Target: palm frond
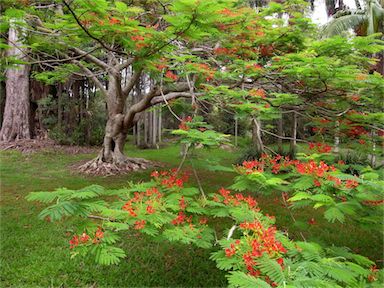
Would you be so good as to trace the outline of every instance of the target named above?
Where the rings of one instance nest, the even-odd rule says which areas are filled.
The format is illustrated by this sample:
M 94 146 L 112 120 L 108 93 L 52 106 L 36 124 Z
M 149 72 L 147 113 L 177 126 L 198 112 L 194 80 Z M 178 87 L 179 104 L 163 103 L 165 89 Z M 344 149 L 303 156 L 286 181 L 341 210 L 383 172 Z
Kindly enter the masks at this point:
M 335 35 L 339 35 L 351 29 L 354 29 L 366 23 L 367 21 L 367 16 L 362 14 L 351 14 L 349 15 L 341 16 L 341 17 L 333 19 L 333 20 L 324 26 L 321 32 L 322 37 L 325 38 L 327 37 L 331 37 Z

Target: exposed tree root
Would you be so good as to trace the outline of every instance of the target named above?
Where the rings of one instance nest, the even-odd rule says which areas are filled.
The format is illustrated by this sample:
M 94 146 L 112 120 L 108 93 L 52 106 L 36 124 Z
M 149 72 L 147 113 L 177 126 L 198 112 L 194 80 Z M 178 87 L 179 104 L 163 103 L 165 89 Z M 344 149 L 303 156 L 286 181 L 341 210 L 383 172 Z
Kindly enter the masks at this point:
M 82 165 L 78 166 L 76 170 L 83 174 L 95 176 L 109 176 L 125 174 L 133 171 L 144 170 L 153 167 L 160 166 L 154 162 L 145 159 L 139 158 L 131 158 L 125 157 L 124 161 L 114 161 L 110 163 L 101 160 L 99 156 L 97 158 L 89 161 Z

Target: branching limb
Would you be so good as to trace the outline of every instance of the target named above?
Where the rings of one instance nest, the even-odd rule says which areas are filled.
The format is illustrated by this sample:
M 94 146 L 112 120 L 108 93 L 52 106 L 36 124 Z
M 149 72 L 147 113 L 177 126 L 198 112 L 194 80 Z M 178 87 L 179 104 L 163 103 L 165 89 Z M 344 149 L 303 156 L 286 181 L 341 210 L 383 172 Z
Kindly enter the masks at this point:
M 96 76 L 93 72 L 86 67 L 80 62 L 76 60 L 73 60 L 72 62 L 79 66 L 84 72 L 85 73 L 87 77 L 89 77 L 100 90 L 102 94 L 106 97 L 107 95 L 107 91 L 104 86 Z

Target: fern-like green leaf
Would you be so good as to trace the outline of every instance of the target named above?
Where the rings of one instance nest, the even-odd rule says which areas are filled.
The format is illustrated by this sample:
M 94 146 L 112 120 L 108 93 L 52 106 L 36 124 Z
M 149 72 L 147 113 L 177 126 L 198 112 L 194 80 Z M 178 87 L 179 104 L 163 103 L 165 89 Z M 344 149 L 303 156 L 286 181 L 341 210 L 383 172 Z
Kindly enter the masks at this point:
M 126 256 L 125 251 L 117 247 L 101 245 L 98 245 L 93 252 L 95 253 L 96 257 L 95 261 L 99 264 L 104 265 L 114 265 L 118 264 L 121 260 L 123 258 Z
M 266 275 L 273 281 L 279 284 L 281 284 L 284 282 L 285 278 L 283 271 L 280 265 L 273 259 L 267 258 L 268 257 L 264 257 L 259 261 L 259 265 L 258 263 L 257 266 L 262 273 Z
M 254 277 L 246 274 L 243 272 L 239 271 L 235 271 L 230 273 L 227 277 L 229 285 L 229 287 L 231 287 L 236 288 L 234 287 L 243 288 L 257 288 L 255 287 L 262 288 L 270 288 L 271 286 L 266 282 L 259 278 Z

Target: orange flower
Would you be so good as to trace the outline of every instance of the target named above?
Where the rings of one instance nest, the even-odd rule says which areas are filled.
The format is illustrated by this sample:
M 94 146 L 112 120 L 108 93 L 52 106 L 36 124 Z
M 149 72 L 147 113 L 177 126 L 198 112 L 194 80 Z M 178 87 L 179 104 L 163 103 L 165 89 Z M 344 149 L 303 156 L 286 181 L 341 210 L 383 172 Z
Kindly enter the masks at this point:
M 355 79 L 358 80 L 366 80 L 367 79 L 367 75 L 363 74 L 358 74 Z

